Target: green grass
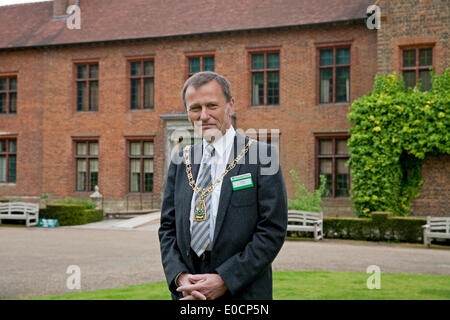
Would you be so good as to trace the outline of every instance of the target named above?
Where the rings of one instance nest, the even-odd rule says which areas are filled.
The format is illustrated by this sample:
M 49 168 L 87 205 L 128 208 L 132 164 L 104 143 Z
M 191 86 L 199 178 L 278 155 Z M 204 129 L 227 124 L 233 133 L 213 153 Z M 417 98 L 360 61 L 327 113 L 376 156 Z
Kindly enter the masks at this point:
M 393 274 L 381 273 L 381 289 L 367 289 L 366 282 L 371 274 L 359 272 L 298 271 L 275 271 L 274 276 L 274 300 L 281 300 L 397 300 L 426 300 L 431 299 L 450 300 L 450 276 L 406 274 Z M 60 300 L 166 300 L 170 299 L 170 294 L 167 288 L 166 282 L 157 282 L 157 283 L 119 288 L 50 296 L 43 296 L 31 299 Z

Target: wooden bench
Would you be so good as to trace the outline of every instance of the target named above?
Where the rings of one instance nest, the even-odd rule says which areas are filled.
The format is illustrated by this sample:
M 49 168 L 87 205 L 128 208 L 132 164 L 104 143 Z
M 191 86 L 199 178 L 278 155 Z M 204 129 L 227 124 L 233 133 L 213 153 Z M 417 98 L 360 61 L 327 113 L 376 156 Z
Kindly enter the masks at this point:
M 37 225 L 39 218 L 39 204 L 32 203 L 18 202 L 0 202 L 0 221 L 8 219 L 21 220 L 26 220 L 26 227 Z
M 288 222 L 287 231 L 300 231 L 313 232 L 315 241 L 323 239 L 323 216 L 322 212 L 318 213 L 296 210 L 288 210 Z
M 424 245 L 427 249 L 431 244 L 431 239 L 435 238 L 439 238 L 450 239 L 450 217 L 435 217 L 427 216 L 427 224 L 422 226 L 423 229 Z

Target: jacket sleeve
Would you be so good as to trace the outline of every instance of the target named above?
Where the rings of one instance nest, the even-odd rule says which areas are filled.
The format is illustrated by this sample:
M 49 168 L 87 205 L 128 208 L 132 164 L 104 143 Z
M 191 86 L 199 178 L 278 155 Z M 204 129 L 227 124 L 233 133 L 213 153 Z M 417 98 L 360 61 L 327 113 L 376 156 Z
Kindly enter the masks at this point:
M 176 289 L 175 279 L 180 272 L 187 272 L 188 268 L 183 261 L 177 242 L 176 231 L 176 223 L 174 197 L 175 187 L 175 180 L 177 168 L 177 165 L 172 161 L 169 168 L 167 180 L 162 203 L 161 214 L 161 221 L 158 233 L 160 242 L 161 253 L 161 257 L 164 270 L 169 289 L 173 294 L 177 295 L 179 294 Z
M 268 268 L 280 250 L 284 242 L 287 228 L 287 198 L 285 186 L 276 149 L 272 147 L 270 160 L 272 159 L 267 165 L 260 165 L 258 175 L 258 221 L 252 239 L 246 246 L 243 251 L 236 254 L 228 259 L 216 269 L 217 273 L 221 276 L 233 296 L 252 283 L 261 273 Z M 260 174 L 273 165 L 276 160 L 275 168 L 277 171 L 273 174 Z

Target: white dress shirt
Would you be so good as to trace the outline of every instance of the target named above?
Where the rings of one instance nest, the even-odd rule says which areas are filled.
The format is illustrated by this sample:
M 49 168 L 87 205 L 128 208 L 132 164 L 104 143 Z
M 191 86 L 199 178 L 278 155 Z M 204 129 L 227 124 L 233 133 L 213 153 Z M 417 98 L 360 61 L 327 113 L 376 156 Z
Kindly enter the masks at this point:
M 222 138 L 212 144 L 215 150 L 211 162 L 211 179 L 213 184 L 224 172 L 228 164 L 228 160 L 231 153 L 236 132 L 232 125 L 230 127 Z M 206 250 L 211 250 L 212 244 L 213 243 L 216 220 L 221 191 L 222 181 L 213 190 L 211 194 L 211 207 L 210 212 L 206 213 L 210 215 L 210 244 Z M 196 193 L 194 192 L 191 202 L 190 221 L 190 230 L 192 235 L 192 229 L 194 217 L 195 203 L 195 199 Z M 203 151 L 208 144 L 203 138 Z M 199 169 L 199 173 L 203 170 L 203 158 Z M 198 179 L 201 174 L 197 174 L 197 179 Z M 200 181 L 196 181 L 197 184 Z

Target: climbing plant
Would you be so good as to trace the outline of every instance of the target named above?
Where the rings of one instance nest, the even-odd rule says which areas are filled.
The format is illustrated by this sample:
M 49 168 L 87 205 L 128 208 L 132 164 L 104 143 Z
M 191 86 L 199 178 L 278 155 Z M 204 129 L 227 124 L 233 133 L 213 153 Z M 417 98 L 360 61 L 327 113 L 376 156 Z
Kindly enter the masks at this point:
M 420 91 L 420 82 L 415 88 L 406 90 L 403 79 L 393 74 L 386 76 L 376 76 L 373 91 L 367 95 L 355 100 L 350 109 L 348 119 L 354 124 L 350 130 L 349 148 L 351 157 L 348 163 L 351 167 L 352 183 L 352 193 L 351 198 L 355 208 L 357 216 L 370 216 L 371 211 L 390 211 L 399 216 L 409 216 L 411 201 L 418 196 L 419 190 L 422 183 L 420 172 L 422 160 L 428 156 L 442 154 L 450 154 L 450 69 L 447 69 L 442 75 L 432 75 L 432 89 L 428 91 Z

